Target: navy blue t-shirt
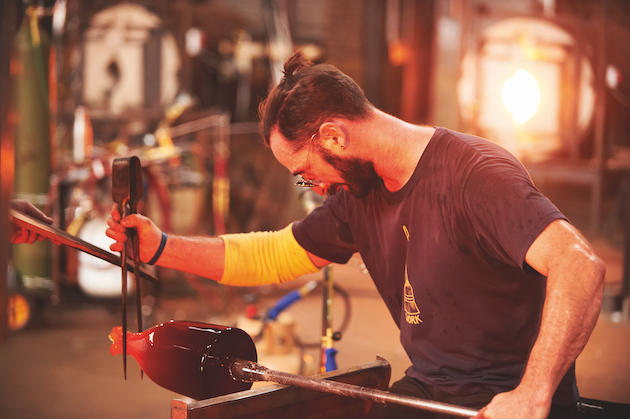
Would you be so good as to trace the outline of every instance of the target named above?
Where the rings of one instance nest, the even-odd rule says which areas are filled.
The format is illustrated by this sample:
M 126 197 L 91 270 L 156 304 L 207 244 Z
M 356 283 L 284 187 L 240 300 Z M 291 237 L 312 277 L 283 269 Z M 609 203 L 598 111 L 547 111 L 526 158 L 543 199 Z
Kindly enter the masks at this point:
M 391 193 L 381 185 L 363 199 L 357 199 L 345 191 L 333 195 L 301 221 L 294 224 L 293 231 L 298 243 L 309 252 L 336 263 L 346 263 L 354 253 L 359 252 L 378 290 L 400 330 L 400 340 L 412 363 L 406 374 L 452 394 L 465 395 L 481 390 L 508 391 L 517 386 L 538 331 L 545 290 L 545 278 L 525 264 L 525 255 L 530 246 L 549 223 L 565 216 L 534 187 L 528 174 L 518 160 L 495 143 L 473 136 L 437 128 L 408 183 L 401 190 Z M 572 404 L 578 397 L 573 367 L 559 386 L 554 403 Z

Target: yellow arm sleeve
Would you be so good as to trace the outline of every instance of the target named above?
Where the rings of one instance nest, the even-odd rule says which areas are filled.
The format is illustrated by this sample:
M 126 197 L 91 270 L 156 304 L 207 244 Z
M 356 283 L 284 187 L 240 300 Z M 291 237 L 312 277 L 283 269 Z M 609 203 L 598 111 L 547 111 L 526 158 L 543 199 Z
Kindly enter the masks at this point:
M 254 286 L 266 284 L 276 284 L 292 280 L 302 275 L 317 272 L 318 268 L 310 259 L 304 249 L 298 244 L 293 235 L 291 225 L 281 230 L 273 232 L 258 232 L 220 235 L 225 245 L 225 264 L 223 276 L 220 283 L 228 285 L 245 286 Z

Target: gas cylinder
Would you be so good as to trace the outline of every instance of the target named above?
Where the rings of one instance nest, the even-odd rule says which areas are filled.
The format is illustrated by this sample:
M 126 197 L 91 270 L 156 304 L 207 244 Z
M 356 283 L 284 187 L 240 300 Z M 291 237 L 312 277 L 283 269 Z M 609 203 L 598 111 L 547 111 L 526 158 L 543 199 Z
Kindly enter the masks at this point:
M 28 200 L 41 210 L 45 209 L 52 171 L 51 160 L 50 117 L 48 81 L 48 59 L 49 40 L 45 31 L 39 31 L 38 16 L 32 11 L 25 19 L 15 39 L 15 55 L 11 65 L 15 95 L 16 124 L 15 129 L 15 156 L 14 197 Z M 25 289 L 30 294 L 40 297 L 47 297 L 54 288 L 52 277 L 52 245 L 50 241 L 39 241 L 28 246 L 13 246 L 13 265 Z

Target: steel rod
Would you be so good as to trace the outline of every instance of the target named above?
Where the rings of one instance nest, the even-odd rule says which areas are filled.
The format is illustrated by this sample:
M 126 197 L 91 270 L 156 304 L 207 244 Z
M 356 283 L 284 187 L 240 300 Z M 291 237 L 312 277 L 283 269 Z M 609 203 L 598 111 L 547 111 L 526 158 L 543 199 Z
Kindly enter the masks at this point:
M 390 403 L 442 414 L 469 418 L 477 415 L 478 411 L 469 408 L 402 395 L 394 394 L 381 390 L 363 387 L 349 384 L 303 376 L 269 369 L 255 362 L 237 359 L 230 366 L 230 371 L 233 377 L 239 380 L 247 382 L 261 381 L 272 382 L 354 398 L 385 404 Z
M 9 207 L 9 220 L 14 224 L 32 231 L 61 245 L 65 245 L 106 261 L 117 266 L 121 266 L 121 257 L 91 244 L 83 240 L 64 231 L 54 227 L 23 213 Z M 140 276 L 145 279 L 157 284 L 158 282 L 157 278 L 142 267 L 139 268 Z M 131 272 L 135 273 L 135 269 L 130 259 L 127 259 L 127 264 Z
M 127 269 L 126 265 L 122 265 L 122 278 L 121 282 L 122 286 L 121 291 L 122 306 L 121 311 L 122 333 L 123 338 L 122 340 L 123 346 L 122 350 L 123 362 L 124 378 L 126 381 L 127 373 L 126 375 L 127 369 Z M 126 244 L 121 251 L 121 257 L 123 260 L 126 259 Z
M 320 373 L 324 373 L 329 371 L 328 367 L 330 366 L 332 370 L 336 369 L 336 363 L 334 359 L 334 353 L 330 354 L 332 358 L 329 363 L 328 356 L 329 356 L 328 351 L 333 349 L 333 292 L 334 292 L 332 275 L 331 274 L 332 265 L 326 265 L 323 270 L 323 294 L 322 325 L 322 334 L 320 346 Z

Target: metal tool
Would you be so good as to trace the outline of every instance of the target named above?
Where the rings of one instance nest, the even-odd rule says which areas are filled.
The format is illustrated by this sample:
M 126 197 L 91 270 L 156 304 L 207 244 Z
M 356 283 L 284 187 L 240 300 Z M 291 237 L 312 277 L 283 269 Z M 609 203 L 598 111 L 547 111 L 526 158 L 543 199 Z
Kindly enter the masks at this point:
M 319 372 L 322 373 L 332 371 L 337 369 L 336 357 L 337 351 L 334 347 L 333 342 L 341 339 L 341 332 L 333 332 L 333 304 L 334 282 L 332 276 L 332 265 L 328 265 L 323 268 L 323 298 L 322 321 L 322 329 L 320 345 L 320 367 Z M 300 200 L 307 215 L 311 213 L 314 209 L 322 204 L 319 197 L 310 189 L 306 189 L 300 193 Z
M 229 367 L 232 376 L 238 380 L 250 382 L 259 381 L 272 382 L 354 398 L 386 404 L 396 404 L 437 413 L 469 418 L 479 414 L 474 409 L 402 395 L 395 394 L 380 390 L 344 383 L 293 374 L 269 369 L 257 363 L 236 358 Z
M 137 156 L 115 158 L 112 167 L 112 199 L 118 206 L 119 214 L 123 217 L 136 213 L 139 200 L 143 197 L 142 170 L 140 161 Z M 123 362 L 124 376 L 126 380 L 127 328 L 127 266 L 125 263 L 122 267 L 122 317 L 123 339 Z M 127 233 L 132 249 L 135 272 L 139 272 L 140 268 L 139 251 L 139 238 L 135 230 L 128 229 Z M 141 290 L 141 281 L 138 276 L 134 276 L 135 280 L 136 307 L 138 331 L 142 333 Z M 127 260 L 127 246 L 125 245 L 121 251 L 121 260 Z
M 320 373 L 332 371 L 337 369 L 337 365 L 335 357 L 337 352 L 333 345 L 333 341 L 341 339 L 340 333 L 333 332 L 333 301 L 334 285 L 331 272 L 332 270 L 332 265 L 326 265 L 323 270 L 323 294 L 322 327 L 322 332 L 320 354 Z
M 96 257 L 117 266 L 121 266 L 121 259 L 119 256 L 107 251 L 66 232 L 66 231 L 56 228 L 30 216 L 12 208 L 9 208 L 9 221 L 18 226 L 34 232 L 42 236 L 47 238 L 60 245 L 65 245 Z M 156 277 L 144 268 L 140 266 L 139 275 L 143 278 L 157 284 L 158 280 Z M 127 259 L 126 262 L 132 273 L 136 273 L 135 268 L 130 264 L 131 260 Z

